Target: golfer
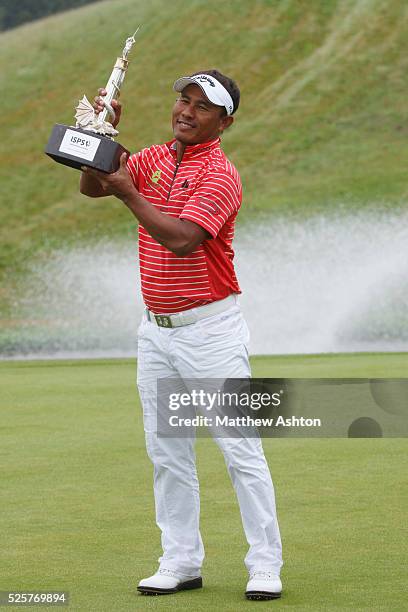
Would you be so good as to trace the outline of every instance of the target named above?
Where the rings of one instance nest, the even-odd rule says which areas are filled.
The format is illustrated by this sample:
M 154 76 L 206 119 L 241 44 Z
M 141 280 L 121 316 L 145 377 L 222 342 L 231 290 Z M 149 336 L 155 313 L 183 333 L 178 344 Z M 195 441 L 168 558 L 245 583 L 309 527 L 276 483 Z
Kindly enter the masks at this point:
M 157 524 L 161 530 L 163 551 L 156 574 L 140 581 L 138 591 L 145 594 L 168 594 L 202 587 L 201 569 L 204 557 L 204 550 L 199 528 L 199 486 L 195 464 L 194 441 L 193 437 L 175 438 L 157 436 L 157 379 L 182 379 L 241 378 L 251 377 L 247 349 L 249 333 L 237 299 L 240 290 L 234 269 L 232 244 L 235 220 L 241 204 L 242 192 L 240 176 L 220 147 L 220 136 L 232 124 L 240 99 L 240 92 L 234 81 L 214 69 L 179 78 L 173 88 L 179 94 L 172 111 L 173 140 L 146 148 L 128 158 L 123 153 L 118 171 L 110 175 L 84 167 L 80 184 L 81 193 L 91 197 L 113 195 L 122 200 L 139 222 L 139 247 L 141 284 L 146 310 L 138 331 L 138 384 L 143 410 L 147 452 L 154 466 L 154 489 Z M 245 594 L 250 599 L 272 599 L 280 596 L 282 588 L 279 576 L 282 563 L 281 545 L 272 480 L 259 438 L 219 438 L 215 439 L 222 452 L 237 496 L 249 549 L 245 561 L 249 576 Z M 94 105 L 96 112 L 101 112 L 106 91 L 101 89 Z M 121 111 L 119 101 L 112 101 L 118 125 Z

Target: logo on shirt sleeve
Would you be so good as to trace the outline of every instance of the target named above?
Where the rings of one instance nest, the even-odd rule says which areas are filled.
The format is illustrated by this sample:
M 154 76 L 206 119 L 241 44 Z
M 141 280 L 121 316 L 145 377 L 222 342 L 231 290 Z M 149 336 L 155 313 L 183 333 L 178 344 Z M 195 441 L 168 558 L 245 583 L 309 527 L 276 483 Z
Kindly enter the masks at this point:
M 212 213 L 210 214 L 218 215 L 220 212 L 220 208 L 213 202 L 209 200 L 205 200 L 201 199 L 198 202 L 199 206 L 206 211 Z

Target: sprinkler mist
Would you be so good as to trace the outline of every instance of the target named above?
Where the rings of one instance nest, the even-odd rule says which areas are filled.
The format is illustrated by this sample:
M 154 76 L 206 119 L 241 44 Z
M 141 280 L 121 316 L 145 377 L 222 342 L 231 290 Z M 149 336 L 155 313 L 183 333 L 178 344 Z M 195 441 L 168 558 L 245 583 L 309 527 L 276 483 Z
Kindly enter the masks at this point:
M 385 213 L 358 214 L 337 216 L 319 216 L 300 221 L 283 218 L 266 218 L 264 222 L 239 227 L 235 242 L 237 274 L 243 291 L 241 304 L 252 334 L 250 350 L 252 354 L 272 354 L 408 350 L 408 215 Z M 27 276 L 30 280 L 14 306 L 13 323 L 0 335 L 0 351 L 3 357 L 46 357 L 134 356 L 137 349 L 137 328 L 144 309 L 138 279 L 137 244 L 103 241 L 95 245 L 51 253 L 46 262 L 32 266 Z

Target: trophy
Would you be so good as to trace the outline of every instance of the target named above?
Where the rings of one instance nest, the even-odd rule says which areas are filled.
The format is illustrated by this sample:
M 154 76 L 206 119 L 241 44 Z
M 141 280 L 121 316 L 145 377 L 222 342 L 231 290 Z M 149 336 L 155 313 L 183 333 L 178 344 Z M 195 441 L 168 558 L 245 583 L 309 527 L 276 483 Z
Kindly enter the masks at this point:
M 88 166 L 107 173 L 115 172 L 119 166 L 121 154 L 130 152 L 112 139 L 119 133 L 107 119 L 109 117 L 113 123 L 115 119 L 115 112 L 111 105 L 112 99 L 118 99 L 128 66 L 128 57 L 135 40 L 135 36 L 139 29 L 127 39 L 121 55 L 117 59 L 106 87 L 107 94 L 103 97 L 104 109 L 97 116 L 92 105 L 84 95 L 77 106 L 75 115 L 76 123 L 75 127 L 61 124 L 55 124 L 44 152 L 59 163 L 78 169 L 82 166 Z

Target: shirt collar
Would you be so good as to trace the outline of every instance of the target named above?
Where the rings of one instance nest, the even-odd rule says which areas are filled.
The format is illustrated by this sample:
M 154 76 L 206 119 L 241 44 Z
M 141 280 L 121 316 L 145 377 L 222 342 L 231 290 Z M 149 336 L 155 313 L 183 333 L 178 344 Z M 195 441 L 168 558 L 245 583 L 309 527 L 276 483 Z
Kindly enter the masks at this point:
M 200 143 L 186 146 L 183 155 L 183 160 L 190 157 L 197 157 L 201 154 L 220 148 L 220 138 L 204 143 Z M 174 139 L 166 143 L 171 153 L 176 157 L 176 140 Z

